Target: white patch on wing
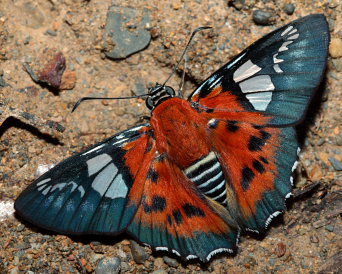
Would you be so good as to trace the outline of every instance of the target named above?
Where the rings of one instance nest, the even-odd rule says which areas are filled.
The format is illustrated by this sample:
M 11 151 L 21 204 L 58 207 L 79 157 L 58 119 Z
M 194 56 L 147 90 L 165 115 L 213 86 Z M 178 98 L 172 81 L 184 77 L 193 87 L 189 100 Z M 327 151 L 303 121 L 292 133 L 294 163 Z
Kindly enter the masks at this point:
M 221 76 L 219 77 L 214 75 L 206 81 L 202 83 L 202 85 L 193 93 L 192 97 L 196 95 L 202 90 L 203 86 L 208 85 L 209 83 L 210 87 L 212 87 L 217 84 L 217 80 L 219 80 L 223 77 Z M 225 69 L 226 70 L 230 69 L 233 66 L 239 61 L 243 58 L 246 53 L 244 53 L 235 60 L 233 62 L 229 63 Z M 216 81 L 215 82 L 215 83 L 212 82 Z
M 166 247 L 155 247 L 155 250 L 158 251 L 168 251 L 168 248 Z
M 271 91 L 275 89 L 275 88 L 271 80 L 271 77 L 268 75 L 259 75 L 246 80 L 240 83 L 239 85 L 243 93 L 251 93 L 261 91 Z
M 298 165 L 298 161 L 295 161 L 292 168 L 292 172 L 296 169 Z
M 272 92 L 262 92 L 258 93 L 255 93 L 247 94 L 246 97 L 252 104 L 253 106 L 256 110 L 265 111 L 269 103 L 271 102 L 272 98 Z
M 219 83 L 222 78 L 222 76 L 220 77 L 218 77 L 214 82 L 210 84 L 209 89 L 213 89 L 216 85 L 218 83 Z
M 294 195 L 290 192 L 285 195 L 285 199 L 287 199 L 291 197 L 292 196 Z
M 117 173 L 118 169 L 117 168 L 114 164 L 110 164 L 106 167 L 97 175 L 92 183 L 91 187 L 96 191 L 102 196 L 104 195 L 112 182 Z
M 294 42 L 292 41 L 285 41 L 279 49 L 278 51 L 280 52 L 285 51 L 286 51 L 289 49 L 286 47 L 292 43 Z
M 99 155 L 98 155 L 91 159 L 87 160 L 88 171 L 88 175 L 89 177 L 96 173 L 106 166 L 106 165 L 112 161 L 112 159 L 108 154 L 104 153 Z
M 290 26 L 286 29 L 285 29 L 281 35 L 282 36 L 284 36 L 285 35 L 293 29 L 293 26 Z
M 57 183 L 59 184 L 54 184 L 51 190 L 51 192 L 55 191 L 56 189 L 61 190 L 64 188 L 67 183 Z M 73 183 L 72 181 L 71 183 Z
M 233 77 L 234 81 L 238 83 L 252 76 L 261 70 L 262 68 L 252 63 L 251 60 L 249 60 L 243 64 L 234 72 Z
M 241 89 L 243 93 L 248 93 L 246 97 L 250 102 L 256 110 L 260 110 L 262 111 L 266 110 L 267 106 L 271 102 L 272 98 L 272 92 L 259 92 L 260 91 L 273 91 L 275 88 L 273 84 L 269 75 L 261 75 L 250 78 L 244 81 L 239 84 Z M 255 94 L 249 94 L 250 92 Z
M 83 197 L 85 193 L 85 191 L 83 187 L 84 186 L 79 185 L 79 187 L 77 188 L 80 193 L 81 197 Z
M 295 33 L 296 31 L 297 33 L 297 29 L 293 29 L 291 32 L 290 31 L 288 35 L 291 35 Z
M 294 40 L 298 38 L 299 36 L 298 32 L 297 34 L 295 34 L 292 36 L 288 37 L 288 40 Z
M 206 261 L 209 261 L 210 260 L 212 256 L 216 255 L 216 254 L 224 252 L 233 253 L 233 250 L 232 249 L 224 248 L 221 248 L 214 250 L 208 254 L 207 258 L 206 256 Z
M 115 179 L 113 183 L 110 186 L 108 190 L 105 194 L 105 197 L 112 198 L 110 199 L 122 198 L 126 198 L 128 192 L 128 188 L 123 179 L 121 174 L 119 174 Z
M 282 213 L 283 212 L 277 211 L 275 212 L 269 216 L 265 223 L 265 227 L 266 229 L 272 220 L 274 218 Z
M 51 185 L 49 186 L 42 191 L 42 193 L 44 196 L 48 194 L 49 190 L 53 187 Z
M 117 145 L 121 143 L 127 142 L 129 139 L 130 138 L 124 138 L 126 139 L 122 139 L 117 141 L 112 144 L 113 145 Z
M 179 252 L 173 249 L 170 251 L 178 256 L 181 256 Z
M 36 185 L 39 186 L 43 185 L 52 180 L 50 179 L 52 178 L 48 178 L 46 179 L 45 179 L 37 183 Z
M 257 230 L 254 230 L 249 228 L 245 228 L 246 231 L 249 231 L 257 234 L 261 233 Z
M 134 127 L 125 131 L 126 132 L 128 132 L 137 131 L 144 127 L 145 126 L 138 126 Z
M 194 259 L 199 258 L 195 255 L 188 255 L 186 258 L 186 260 Z
M 279 53 L 277 53 L 273 55 L 273 61 L 275 64 L 280 63 L 284 61 L 283 59 L 279 59 L 277 58 L 278 54 Z
M 98 150 L 105 146 L 105 144 L 100 144 L 102 145 L 99 145 L 95 147 L 94 148 L 89 150 L 90 151 L 87 151 L 81 155 L 83 156 Z
M 116 137 L 117 139 L 121 139 L 125 137 L 126 135 L 123 133 L 122 133 L 117 136 Z
M 283 73 L 283 71 L 280 67 L 279 64 L 275 64 L 273 67 L 276 72 L 279 73 Z
M 67 183 L 62 182 L 64 183 L 55 184 L 52 186 L 51 191 L 52 192 L 56 190 L 57 188 L 60 191 L 61 190 L 66 186 L 67 186 L 71 185 L 72 187 L 71 192 L 72 192 L 79 186 L 73 181 L 71 181 Z

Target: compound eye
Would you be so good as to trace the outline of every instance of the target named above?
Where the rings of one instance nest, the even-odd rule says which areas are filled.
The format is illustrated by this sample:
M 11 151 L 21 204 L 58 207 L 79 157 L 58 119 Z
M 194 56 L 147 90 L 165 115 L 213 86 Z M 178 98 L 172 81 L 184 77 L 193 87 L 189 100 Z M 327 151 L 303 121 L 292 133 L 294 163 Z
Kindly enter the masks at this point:
M 154 108 L 154 104 L 152 98 L 149 96 L 146 100 L 146 105 L 148 109 L 152 110 Z
M 174 89 L 168 86 L 165 86 L 165 90 L 171 97 L 175 96 L 175 92 Z

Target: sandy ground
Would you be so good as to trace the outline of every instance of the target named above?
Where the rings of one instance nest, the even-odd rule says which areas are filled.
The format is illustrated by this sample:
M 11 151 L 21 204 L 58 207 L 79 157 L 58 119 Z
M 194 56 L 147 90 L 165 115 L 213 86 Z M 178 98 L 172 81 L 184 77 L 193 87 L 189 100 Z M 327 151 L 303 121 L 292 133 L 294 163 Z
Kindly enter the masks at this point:
M 296 10 L 290 16 L 284 7 L 289 1 L 205 1 L 113 1 L 119 7 L 130 7 L 142 17 L 147 12 L 150 20 L 145 24 L 152 38 L 147 48 L 122 60 L 113 60 L 106 57 L 106 51 L 111 50 L 113 46 L 105 35 L 107 12 L 112 3 L 108 0 L 72 1 L 46 0 L 1 0 L 0 13 L 0 247 L 0 273 L 111 273 L 101 268 L 106 260 L 111 262 L 113 273 L 121 268 L 121 273 L 335 273 L 341 273 L 342 257 L 342 172 L 341 102 L 342 88 L 342 3 L 338 1 L 292 1 Z M 261 36 L 280 26 L 297 18 L 312 13 L 324 13 L 329 22 L 333 43 L 330 53 L 326 78 L 310 108 L 307 119 L 299 129 L 302 151 L 296 177 L 295 196 L 288 204 L 289 209 L 283 216 L 276 219 L 266 235 L 258 239 L 243 234 L 236 256 L 221 255 L 204 265 L 196 261 L 186 263 L 170 255 L 156 252 L 135 245 L 127 235 L 113 239 L 100 237 L 71 238 L 44 231 L 16 219 L 11 210 L 12 203 L 21 191 L 37 177 L 37 169 L 45 165 L 54 164 L 88 146 L 140 122 L 142 116 L 149 113 L 142 99 L 110 102 L 90 102 L 82 104 L 74 114 L 69 113 L 73 105 L 82 96 L 127 96 L 144 93 L 154 83 L 166 79 L 179 57 L 192 30 L 198 26 L 211 25 L 213 30 L 198 35 L 188 53 L 185 87 L 187 95 L 202 81 L 232 57 Z M 61 89 L 35 83 L 22 65 L 29 64 L 34 74 L 50 57 L 46 49 L 62 53 L 66 62 L 66 69 L 62 81 Z M 272 16 L 272 25 L 258 26 L 253 20 L 253 13 L 257 10 L 269 11 Z M 178 87 L 182 77 L 178 74 L 169 81 L 170 86 Z M 136 259 L 137 253 L 142 256 L 143 260 Z M 132 22 L 132 29 L 137 28 Z

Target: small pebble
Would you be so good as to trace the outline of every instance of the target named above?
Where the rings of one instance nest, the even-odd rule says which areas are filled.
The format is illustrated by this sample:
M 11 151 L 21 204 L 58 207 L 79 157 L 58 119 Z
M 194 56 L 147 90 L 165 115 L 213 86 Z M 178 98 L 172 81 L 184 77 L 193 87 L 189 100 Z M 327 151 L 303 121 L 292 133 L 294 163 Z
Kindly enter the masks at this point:
M 324 138 L 320 138 L 317 142 L 317 145 L 320 146 L 324 144 L 325 143 L 325 139 Z
M 8 273 L 13 274 L 20 274 L 19 269 L 18 267 L 14 267 L 13 269 L 10 269 L 12 270 Z
M 275 264 L 275 258 L 270 258 L 269 260 L 269 264 L 272 266 L 276 265 Z
M 333 167 L 336 171 L 342 171 L 342 163 L 340 161 L 333 157 L 329 157 L 329 161 L 330 161 Z
M 131 253 L 135 262 L 139 264 L 143 264 L 149 257 L 149 256 L 143 247 L 142 247 L 137 243 L 135 241 L 131 241 Z
M 275 252 L 276 256 L 279 258 L 285 255 L 286 251 L 286 245 L 283 243 L 279 243 L 276 245 Z
M 53 30 L 49 29 L 44 33 L 47 35 L 53 36 L 57 36 L 57 32 Z
M 231 0 L 229 1 L 228 2 L 228 6 L 232 6 L 237 10 L 239 10 L 243 9 L 246 5 L 245 0 Z
M 319 243 L 319 238 L 315 235 L 311 235 L 310 237 L 310 241 L 313 243 Z
M 268 11 L 258 10 L 257 10 L 253 12 L 253 21 L 258 25 L 270 25 L 274 23 L 275 22 L 274 18 L 274 14 Z
M 325 228 L 327 231 L 332 232 L 334 231 L 334 226 L 330 224 L 328 225 L 326 225 Z
M 284 10 L 286 14 L 291 15 L 294 13 L 295 9 L 295 5 L 291 3 L 288 4 L 287 3 L 284 7 Z
M 340 58 L 338 59 L 332 59 L 332 62 L 336 70 L 336 71 L 341 72 L 342 70 L 342 59 Z
M 342 146 L 342 136 L 337 136 L 336 135 L 335 140 L 336 145 L 341 146 Z
M 158 268 L 163 268 L 165 266 L 164 263 L 163 258 L 157 257 L 159 258 L 155 258 L 154 263 L 155 267 Z
M 178 267 L 178 264 L 177 260 L 166 256 L 164 256 L 163 259 L 165 263 L 171 267 L 176 267 L 174 268 Z
M 151 273 L 152 274 L 167 274 L 169 273 L 162 269 L 159 270 L 157 270 Z
M 121 260 L 117 257 L 113 257 L 111 258 L 105 258 L 101 260 L 95 270 L 95 273 L 98 274 L 117 274 L 120 272 L 121 264 Z
M 331 57 L 333 58 L 337 58 L 342 57 L 342 39 L 338 38 L 332 38 L 330 43 L 329 52 Z
M 257 266 L 257 262 L 256 259 L 252 256 L 247 256 L 243 259 L 243 263 L 244 267 L 249 269 L 255 266 L 256 264 Z

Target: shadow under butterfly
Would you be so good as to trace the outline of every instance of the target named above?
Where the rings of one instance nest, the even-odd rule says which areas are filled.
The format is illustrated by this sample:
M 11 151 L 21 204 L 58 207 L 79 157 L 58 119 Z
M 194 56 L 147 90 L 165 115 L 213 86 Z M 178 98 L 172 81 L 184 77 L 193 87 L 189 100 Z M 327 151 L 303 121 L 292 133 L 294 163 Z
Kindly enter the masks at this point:
M 284 212 L 286 199 L 291 196 L 293 180 L 292 174 L 296 167 L 299 148 L 294 127 L 303 119 L 310 101 L 324 74 L 330 37 L 327 21 L 322 14 L 314 14 L 296 20 L 270 33 L 253 44 L 213 74 L 197 88 L 187 100 L 180 98 L 170 86 L 158 85 L 151 89 L 146 102 L 152 113 L 149 122 L 126 130 L 65 160 L 44 174 L 19 195 L 15 203 L 15 209 L 22 218 L 39 227 L 65 234 L 84 234 L 115 235 L 125 231 L 156 250 L 166 250 L 187 259 L 197 258 L 206 262 L 214 255 L 221 252 L 234 252 L 241 231 L 261 233 L 265 231 L 274 217 Z

